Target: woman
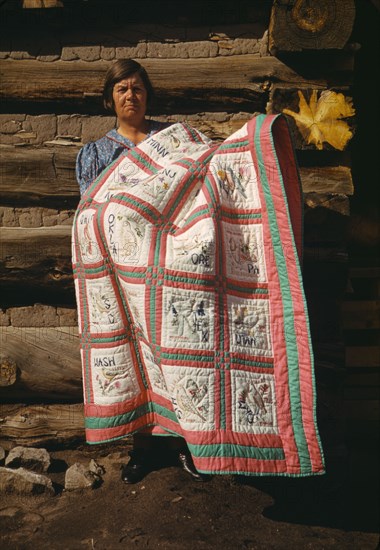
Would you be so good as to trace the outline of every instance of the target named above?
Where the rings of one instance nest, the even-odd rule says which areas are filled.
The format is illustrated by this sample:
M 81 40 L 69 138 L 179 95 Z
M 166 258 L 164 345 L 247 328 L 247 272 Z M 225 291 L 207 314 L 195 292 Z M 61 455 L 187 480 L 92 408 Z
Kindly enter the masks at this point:
M 139 144 L 157 132 L 169 126 L 169 124 L 146 119 L 147 108 L 152 102 L 154 91 L 146 70 L 137 62 L 131 59 L 124 59 L 116 62 L 112 65 L 106 74 L 103 92 L 103 102 L 106 109 L 117 115 L 117 127 L 95 142 L 88 142 L 79 152 L 76 165 L 76 174 L 82 196 L 99 174 L 122 154 Z M 151 438 L 148 434 L 139 434 L 134 436 L 134 449 L 130 454 L 131 458 L 128 464 L 122 469 L 122 480 L 127 483 L 134 483 L 140 481 L 145 475 L 152 465 Z M 197 481 L 203 481 L 204 477 L 197 472 L 185 445 L 179 438 L 171 438 L 171 447 L 176 451 L 181 467 Z
M 154 93 L 152 85 L 145 69 L 137 62 L 131 59 L 124 59 L 116 62 L 112 65 L 106 74 L 103 92 L 103 102 L 106 109 L 117 116 L 117 128 L 110 131 L 105 136 L 94 142 L 87 143 L 79 152 L 76 164 L 76 174 L 82 196 L 90 185 L 106 167 L 122 154 L 160 130 L 168 126 L 168 124 L 146 119 L 147 107 L 151 104 Z
M 78 309 L 84 389 L 84 416 L 87 442 L 97 444 L 137 434 L 132 459 L 123 470 L 122 479 L 129 484 L 141 479 L 149 469 L 152 441 L 163 440 L 182 444 L 187 452 L 177 451 L 184 469 L 199 481 L 203 474 L 280 475 L 300 476 L 319 475 L 325 471 L 316 422 L 312 348 L 298 256 L 302 245 L 302 205 L 299 177 L 290 134 L 284 116 L 258 115 L 218 146 L 187 123 L 176 123 L 145 140 L 149 130 L 145 118 L 149 87 L 132 73 L 110 82 L 110 93 L 118 115 L 120 132 L 133 143 L 143 142 L 118 158 L 91 185 L 78 206 L 73 225 L 73 269 Z

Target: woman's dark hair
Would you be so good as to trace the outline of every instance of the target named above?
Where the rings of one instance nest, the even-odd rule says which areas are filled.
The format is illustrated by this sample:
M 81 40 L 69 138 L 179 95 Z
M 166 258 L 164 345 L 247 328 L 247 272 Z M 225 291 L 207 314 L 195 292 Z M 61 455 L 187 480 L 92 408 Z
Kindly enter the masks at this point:
M 153 87 L 146 71 L 139 63 L 132 59 L 122 59 L 115 62 L 108 70 L 105 77 L 103 92 L 103 104 L 106 109 L 114 113 L 113 88 L 119 82 L 135 74 L 140 76 L 147 92 L 147 104 L 149 105 L 153 99 L 154 93 Z

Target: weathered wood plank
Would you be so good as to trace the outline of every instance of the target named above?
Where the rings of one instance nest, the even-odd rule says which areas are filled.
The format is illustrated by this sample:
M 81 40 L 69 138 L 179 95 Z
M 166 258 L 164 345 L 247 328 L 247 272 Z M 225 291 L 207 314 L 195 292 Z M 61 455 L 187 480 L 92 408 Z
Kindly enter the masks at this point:
M 61 207 L 76 207 L 79 199 L 79 192 L 75 177 L 75 159 L 78 152 L 78 147 L 62 148 L 50 148 L 46 147 L 34 148 L 8 146 L 1 148 L 0 163 L 0 185 L 1 203 L 13 206 L 19 203 L 24 204 L 36 204 L 43 205 L 55 203 Z
M 354 194 L 354 190 L 351 172 L 350 168 L 343 166 L 324 166 L 318 167 L 301 167 L 300 172 L 302 187 L 304 193 L 333 194 L 345 195 L 349 196 Z
M 305 78 L 301 73 L 274 57 L 260 57 L 253 54 L 223 57 L 188 59 L 167 59 L 153 58 L 144 60 L 143 64 L 150 76 L 157 92 L 158 101 L 154 110 L 155 114 L 160 113 L 213 111 L 218 110 L 232 112 L 239 110 L 256 111 L 263 111 L 267 98 L 268 82 L 292 83 L 298 86 L 306 83 L 310 86 L 327 87 L 330 76 Z M 95 97 L 100 97 L 105 73 L 111 63 L 103 61 L 87 62 L 82 61 L 45 63 L 37 60 L 20 60 L 4 59 L 0 65 L 0 76 L 2 83 L 0 94 L 0 99 L 16 102 L 35 101 L 72 101 L 80 103 Z M 327 73 L 332 67 L 326 67 Z
M 0 402 L 70 402 L 80 402 L 83 396 L 81 378 L 81 367 L 78 331 L 77 327 L 1 327 L 0 336 L 2 355 L 2 361 L 6 358 L 16 366 L 16 376 L 9 381 L 9 385 L 0 385 Z
M 23 8 L 31 9 L 40 8 L 62 8 L 63 6 L 63 2 L 59 0 L 23 0 L 22 5 Z
M 368 368 L 366 367 L 376 368 L 380 367 L 380 351 L 378 346 L 346 346 L 346 368 L 357 367 L 361 367 Z
M 1 203 L 12 206 L 20 205 L 54 205 L 76 208 L 79 198 L 78 186 L 75 177 L 75 159 L 78 151 L 78 147 L 42 147 L 38 148 L 9 146 L 1 148 L 0 167 L 0 187 Z M 340 166 L 336 167 L 322 166 L 318 167 L 301 167 L 300 172 L 302 185 L 304 193 L 353 195 L 353 187 L 351 171 L 348 167 Z M 225 139 L 231 132 L 231 122 L 227 128 L 214 121 L 210 122 L 195 122 L 194 126 L 203 131 L 208 130 L 208 135 L 213 134 Z M 238 122 L 234 121 L 233 131 L 238 129 L 246 122 L 242 120 Z M 327 207 L 331 208 L 331 200 Z M 308 197 L 309 203 L 312 197 Z
M 365 301 L 361 300 L 359 301 L 346 301 L 342 303 L 342 328 L 347 330 L 360 329 L 358 330 L 375 329 L 380 329 L 380 300 L 369 300 Z
M 47 449 L 63 447 L 84 441 L 84 424 L 83 407 L 82 403 L 72 404 L 18 405 L 1 405 L 0 410 L 0 442 L 3 447 L 8 449 L 16 445 L 43 447 Z
M 3 285 L 10 284 L 16 282 L 28 286 L 41 286 L 47 289 L 54 288 L 72 288 L 71 247 L 71 226 L 53 226 L 51 227 L 32 228 L 4 227 L 0 228 L 2 246 L 0 250 L 0 278 Z
M 325 49 L 340 49 L 344 47 L 350 37 L 355 17 L 355 4 L 353 0 L 330 0 L 326 1 L 316 0 L 298 0 L 294 2 L 274 2 L 271 14 L 269 34 L 269 50 L 275 54 L 281 51 L 298 51 L 306 49 L 320 50 Z

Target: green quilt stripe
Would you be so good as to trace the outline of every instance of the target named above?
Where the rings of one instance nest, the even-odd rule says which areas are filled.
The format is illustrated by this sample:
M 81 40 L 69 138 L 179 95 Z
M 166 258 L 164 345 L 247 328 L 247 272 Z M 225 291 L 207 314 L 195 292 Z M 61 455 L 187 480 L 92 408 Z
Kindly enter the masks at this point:
M 180 191 L 176 197 L 169 211 L 164 213 L 167 219 L 172 219 L 173 215 L 179 204 L 183 199 L 186 194 L 188 194 L 189 190 L 194 180 L 199 174 L 199 167 L 189 166 L 188 170 L 191 174 L 185 182 L 181 187 Z
M 130 423 L 149 413 L 156 413 L 177 423 L 178 421 L 175 413 L 156 403 L 152 402 L 149 402 L 129 412 L 114 416 L 104 417 L 90 417 L 92 416 L 85 417 L 85 427 L 88 429 L 107 429 Z
M 119 341 L 127 339 L 126 338 L 126 334 L 116 336 L 99 338 L 95 337 L 90 337 L 90 339 L 91 343 L 95 344 L 99 344 L 110 343 Z
M 245 359 L 233 357 L 230 360 L 232 364 L 244 365 L 245 366 L 259 368 L 273 369 L 273 363 L 271 363 L 256 361 Z
M 228 143 L 224 143 L 219 147 L 218 152 L 221 151 L 223 151 L 231 149 L 247 147 L 249 145 L 249 141 L 247 140 L 243 140 L 243 141 Z
M 210 213 L 210 211 L 208 207 L 205 207 L 200 210 L 187 218 L 186 222 L 183 227 L 187 227 L 192 221 L 198 218 Z
M 149 162 L 147 157 L 143 156 L 142 156 L 134 149 L 130 149 L 129 151 L 129 155 L 133 157 L 135 161 L 143 165 L 150 170 L 152 174 L 157 172 L 157 167 L 152 164 Z
M 107 274 L 107 267 L 104 265 L 99 266 L 101 267 L 93 268 L 89 268 L 85 267 L 83 268 L 79 268 L 79 269 L 87 275 L 96 274 L 103 272 L 106 274 Z M 77 266 L 72 269 L 74 270 L 72 271 L 76 274 L 78 270 Z
M 284 460 L 285 458 L 284 452 L 282 448 L 262 448 L 230 444 L 226 443 L 224 444 L 196 445 L 187 443 L 192 456 L 199 458 L 216 457 L 226 458 L 235 457 L 262 460 Z
M 151 333 L 152 343 L 156 343 L 157 339 L 156 330 L 156 287 L 151 285 L 150 290 L 150 306 L 149 304 L 150 311 L 150 315 Z
M 262 216 L 261 213 L 246 213 L 230 212 L 223 210 L 222 209 L 222 214 L 223 218 L 225 218 L 233 220 L 246 220 L 257 219 L 261 219 Z
M 161 352 L 161 358 L 165 359 L 178 360 L 192 361 L 197 362 L 213 362 L 215 357 L 211 357 L 206 355 L 195 355 L 184 353 L 175 353 Z
M 226 425 L 225 396 L 225 372 L 224 370 L 220 370 L 220 423 L 221 429 L 225 430 L 226 429 Z
M 264 161 L 261 145 L 260 135 L 262 126 L 264 120 L 264 116 L 258 116 L 256 119 L 255 138 L 255 144 L 260 173 L 261 181 L 268 212 L 268 221 L 271 234 L 281 291 L 283 305 L 284 329 L 288 368 L 291 414 L 296 445 L 300 462 L 301 471 L 310 470 L 311 464 L 309 452 L 304 430 L 302 415 L 301 402 L 299 372 L 299 362 L 297 346 L 297 336 L 295 331 L 293 302 L 291 293 L 286 261 L 279 234 L 277 218 L 273 202 L 269 180 L 265 170 L 266 163 Z M 279 173 L 279 179 L 281 179 L 281 174 Z
M 146 205 L 142 204 L 141 202 L 134 199 L 130 197 L 127 197 L 124 195 L 117 197 L 121 204 L 122 203 L 126 203 L 132 205 L 138 209 L 139 210 L 141 210 L 149 216 L 155 220 L 157 219 L 157 213 Z
M 117 269 L 118 274 L 125 277 L 139 279 L 144 279 L 146 276 L 146 272 L 142 272 L 128 271 L 125 270 L 120 268 L 121 269 Z
M 267 288 L 249 288 L 241 286 L 237 285 L 239 284 L 234 284 L 230 282 L 227 282 L 227 287 L 229 290 L 233 290 L 252 295 L 260 294 L 265 295 L 267 295 L 269 291 L 268 290 Z
M 194 285 L 205 286 L 209 286 L 214 287 L 215 285 L 215 281 L 208 279 L 204 279 L 192 278 L 188 276 L 180 276 L 165 274 L 163 279 L 170 281 L 180 283 L 186 283 Z

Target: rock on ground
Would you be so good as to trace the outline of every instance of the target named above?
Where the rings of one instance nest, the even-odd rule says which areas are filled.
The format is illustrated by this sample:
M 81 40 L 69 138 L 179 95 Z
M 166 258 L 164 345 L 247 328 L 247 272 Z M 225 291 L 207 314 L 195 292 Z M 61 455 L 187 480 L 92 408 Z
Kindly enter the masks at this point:
M 100 476 L 91 471 L 85 466 L 77 462 L 68 468 L 65 475 L 65 489 L 69 491 L 86 488 L 93 488 L 98 485 L 101 479 Z
M 50 456 L 46 449 L 40 449 L 27 447 L 17 446 L 10 451 L 5 461 L 5 465 L 9 468 L 16 468 L 20 467 L 40 473 L 47 472 L 51 462 Z
M 14 493 L 22 495 L 36 495 L 41 494 L 54 495 L 55 493 L 52 482 L 47 476 L 31 472 L 23 468 L 13 469 L 4 467 L 0 467 L 0 492 L 5 493 Z

